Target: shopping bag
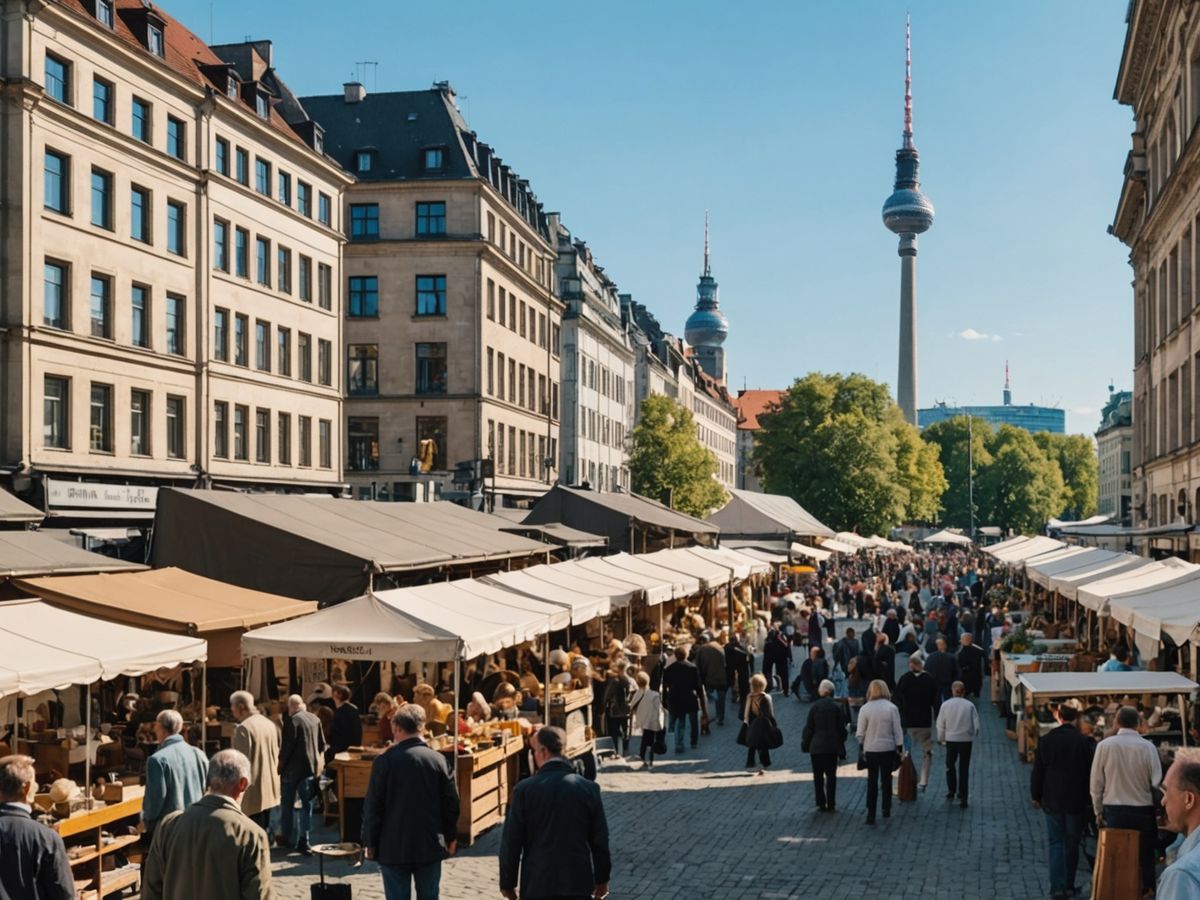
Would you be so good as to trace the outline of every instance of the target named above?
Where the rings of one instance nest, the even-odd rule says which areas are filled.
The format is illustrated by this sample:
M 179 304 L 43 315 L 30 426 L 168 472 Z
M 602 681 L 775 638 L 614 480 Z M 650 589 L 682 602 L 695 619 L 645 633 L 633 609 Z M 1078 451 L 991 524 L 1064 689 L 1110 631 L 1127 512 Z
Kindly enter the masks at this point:
M 1142 896 L 1139 859 L 1139 831 L 1131 829 L 1103 828 L 1099 832 L 1095 863 L 1093 867 L 1092 900 L 1125 900 Z
M 917 773 L 911 755 L 905 754 L 898 771 L 897 798 L 903 802 L 914 802 L 917 797 Z

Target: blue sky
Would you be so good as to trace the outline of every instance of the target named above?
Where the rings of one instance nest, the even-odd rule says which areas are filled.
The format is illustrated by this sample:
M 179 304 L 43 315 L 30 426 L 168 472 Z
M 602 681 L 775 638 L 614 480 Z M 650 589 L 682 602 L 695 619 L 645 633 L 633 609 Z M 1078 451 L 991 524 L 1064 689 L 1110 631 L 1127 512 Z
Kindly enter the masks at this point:
M 810 370 L 859 372 L 895 384 L 899 269 L 895 239 L 880 222 L 880 206 L 890 192 L 902 124 L 904 13 L 913 18 L 915 136 L 922 158 L 922 186 L 938 210 L 934 228 L 920 239 L 918 266 L 919 402 L 999 403 L 1006 358 L 1012 367 L 1014 400 L 1063 406 L 1071 432 L 1093 432 L 1109 384 L 1132 386 L 1131 274 L 1124 246 L 1106 233 L 1117 199 L 1132 124 L 1129 110 L 1111 99 L 1124 36 L 1125 0 L 1015 0 L 1002 4 L 938 2 L 666 2 L 417 4 L 360 0 L 335 6 L 313 0 L 164 0 L 162 6 L 207 40 L 273 39 L 279 72 L 298 94 L 337 93 L 361 60 L 379 61 L 364 77 L 368 90 L 411 90 L 449 79 L 472 126 L 590 246 L 620 288 L 651 307 L 668 329 L 682 334 L 700 272 L 704 210 L 712 216 L 713 268 L 732 330 L 728 346 L 732 386 L 783 387 Z

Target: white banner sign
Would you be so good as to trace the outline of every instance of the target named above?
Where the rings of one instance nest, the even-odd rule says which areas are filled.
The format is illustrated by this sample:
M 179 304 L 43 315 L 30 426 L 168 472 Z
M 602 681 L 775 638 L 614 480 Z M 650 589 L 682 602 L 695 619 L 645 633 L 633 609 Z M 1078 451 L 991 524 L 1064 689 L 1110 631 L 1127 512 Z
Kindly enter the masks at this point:
M 101 484 L 97 483 L 60 481 L 46 478 L 44 483 L 49 507 L 58 508 L 114 509 L 127 510 L 143 510 L 154 512 L 158 487 L 149 486 Z

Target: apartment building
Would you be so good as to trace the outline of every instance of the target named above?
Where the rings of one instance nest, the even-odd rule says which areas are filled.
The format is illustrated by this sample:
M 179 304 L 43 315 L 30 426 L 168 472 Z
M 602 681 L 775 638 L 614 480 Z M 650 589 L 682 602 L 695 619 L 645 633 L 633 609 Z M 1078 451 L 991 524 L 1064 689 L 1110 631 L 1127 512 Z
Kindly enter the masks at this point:
M 217 484 L 275 490 L 338 490 L 341 485 L 341 352 L 340 195 L 352 179 L 323 154 L 321 132 L 275 73 L 269 41 L 210 48 L 156 6 L 136 0 L 70 0 L 41 4 L 2 0 L 0 55 L 7 101 L 0 112 L 0 362 L 0 452 L 13 489 L 63 519 L 145 518 L 153 513 L 154 491 L 161 485 Z
M 343 199 L 347 242 L 344 255 L 346 297 L 342 347 L 346 364 L 346 477 L 360 498 L 425 499 L 430 482 L 451 489 L 457 463 L 490 459 L 495 472 L 483 486 L 508 503 L 540 496 L 559 475 L 560 363 L 563 304 L 553 291 L 557 245 L 545 212 L 526 182 L 472 132 L 458 110 L 454 90 L 444 81 L 425 91 L 369 93 L 358 83 L 345 84 L 342 95 L 301 98 L 300 104 L 325 128 L 325 148 L 356 180 Z

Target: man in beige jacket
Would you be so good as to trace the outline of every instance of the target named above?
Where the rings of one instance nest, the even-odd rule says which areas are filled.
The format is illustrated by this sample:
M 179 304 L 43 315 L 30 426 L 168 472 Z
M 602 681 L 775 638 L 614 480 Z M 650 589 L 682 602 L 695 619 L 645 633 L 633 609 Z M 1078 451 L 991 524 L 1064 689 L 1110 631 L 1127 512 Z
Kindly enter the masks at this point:
M 210 761 L 207 778 L 207 793 L 184 811 L 175 811 L 164 817 L 158 825 L 143 869 L 142 900 L 274 900 L 268 840 L 265 832 L 242 811 L 239 802 L 250 783 L 250 763 L 242 753 L 231 749 L 218 752 Z
M 250 763 L 250 782 L 241 804 L 243 811 L 257 824 L 269 833 L 271 811 L 280 805 L 280 781 L 278 771 L 280 740 L 279 730 L 271 720 L 257 710 L 253 695 L 246 691 L 236 691 L 230 697 L 231 712 L 238 723 L 233 737 L 232 748 L 244 754 Z

